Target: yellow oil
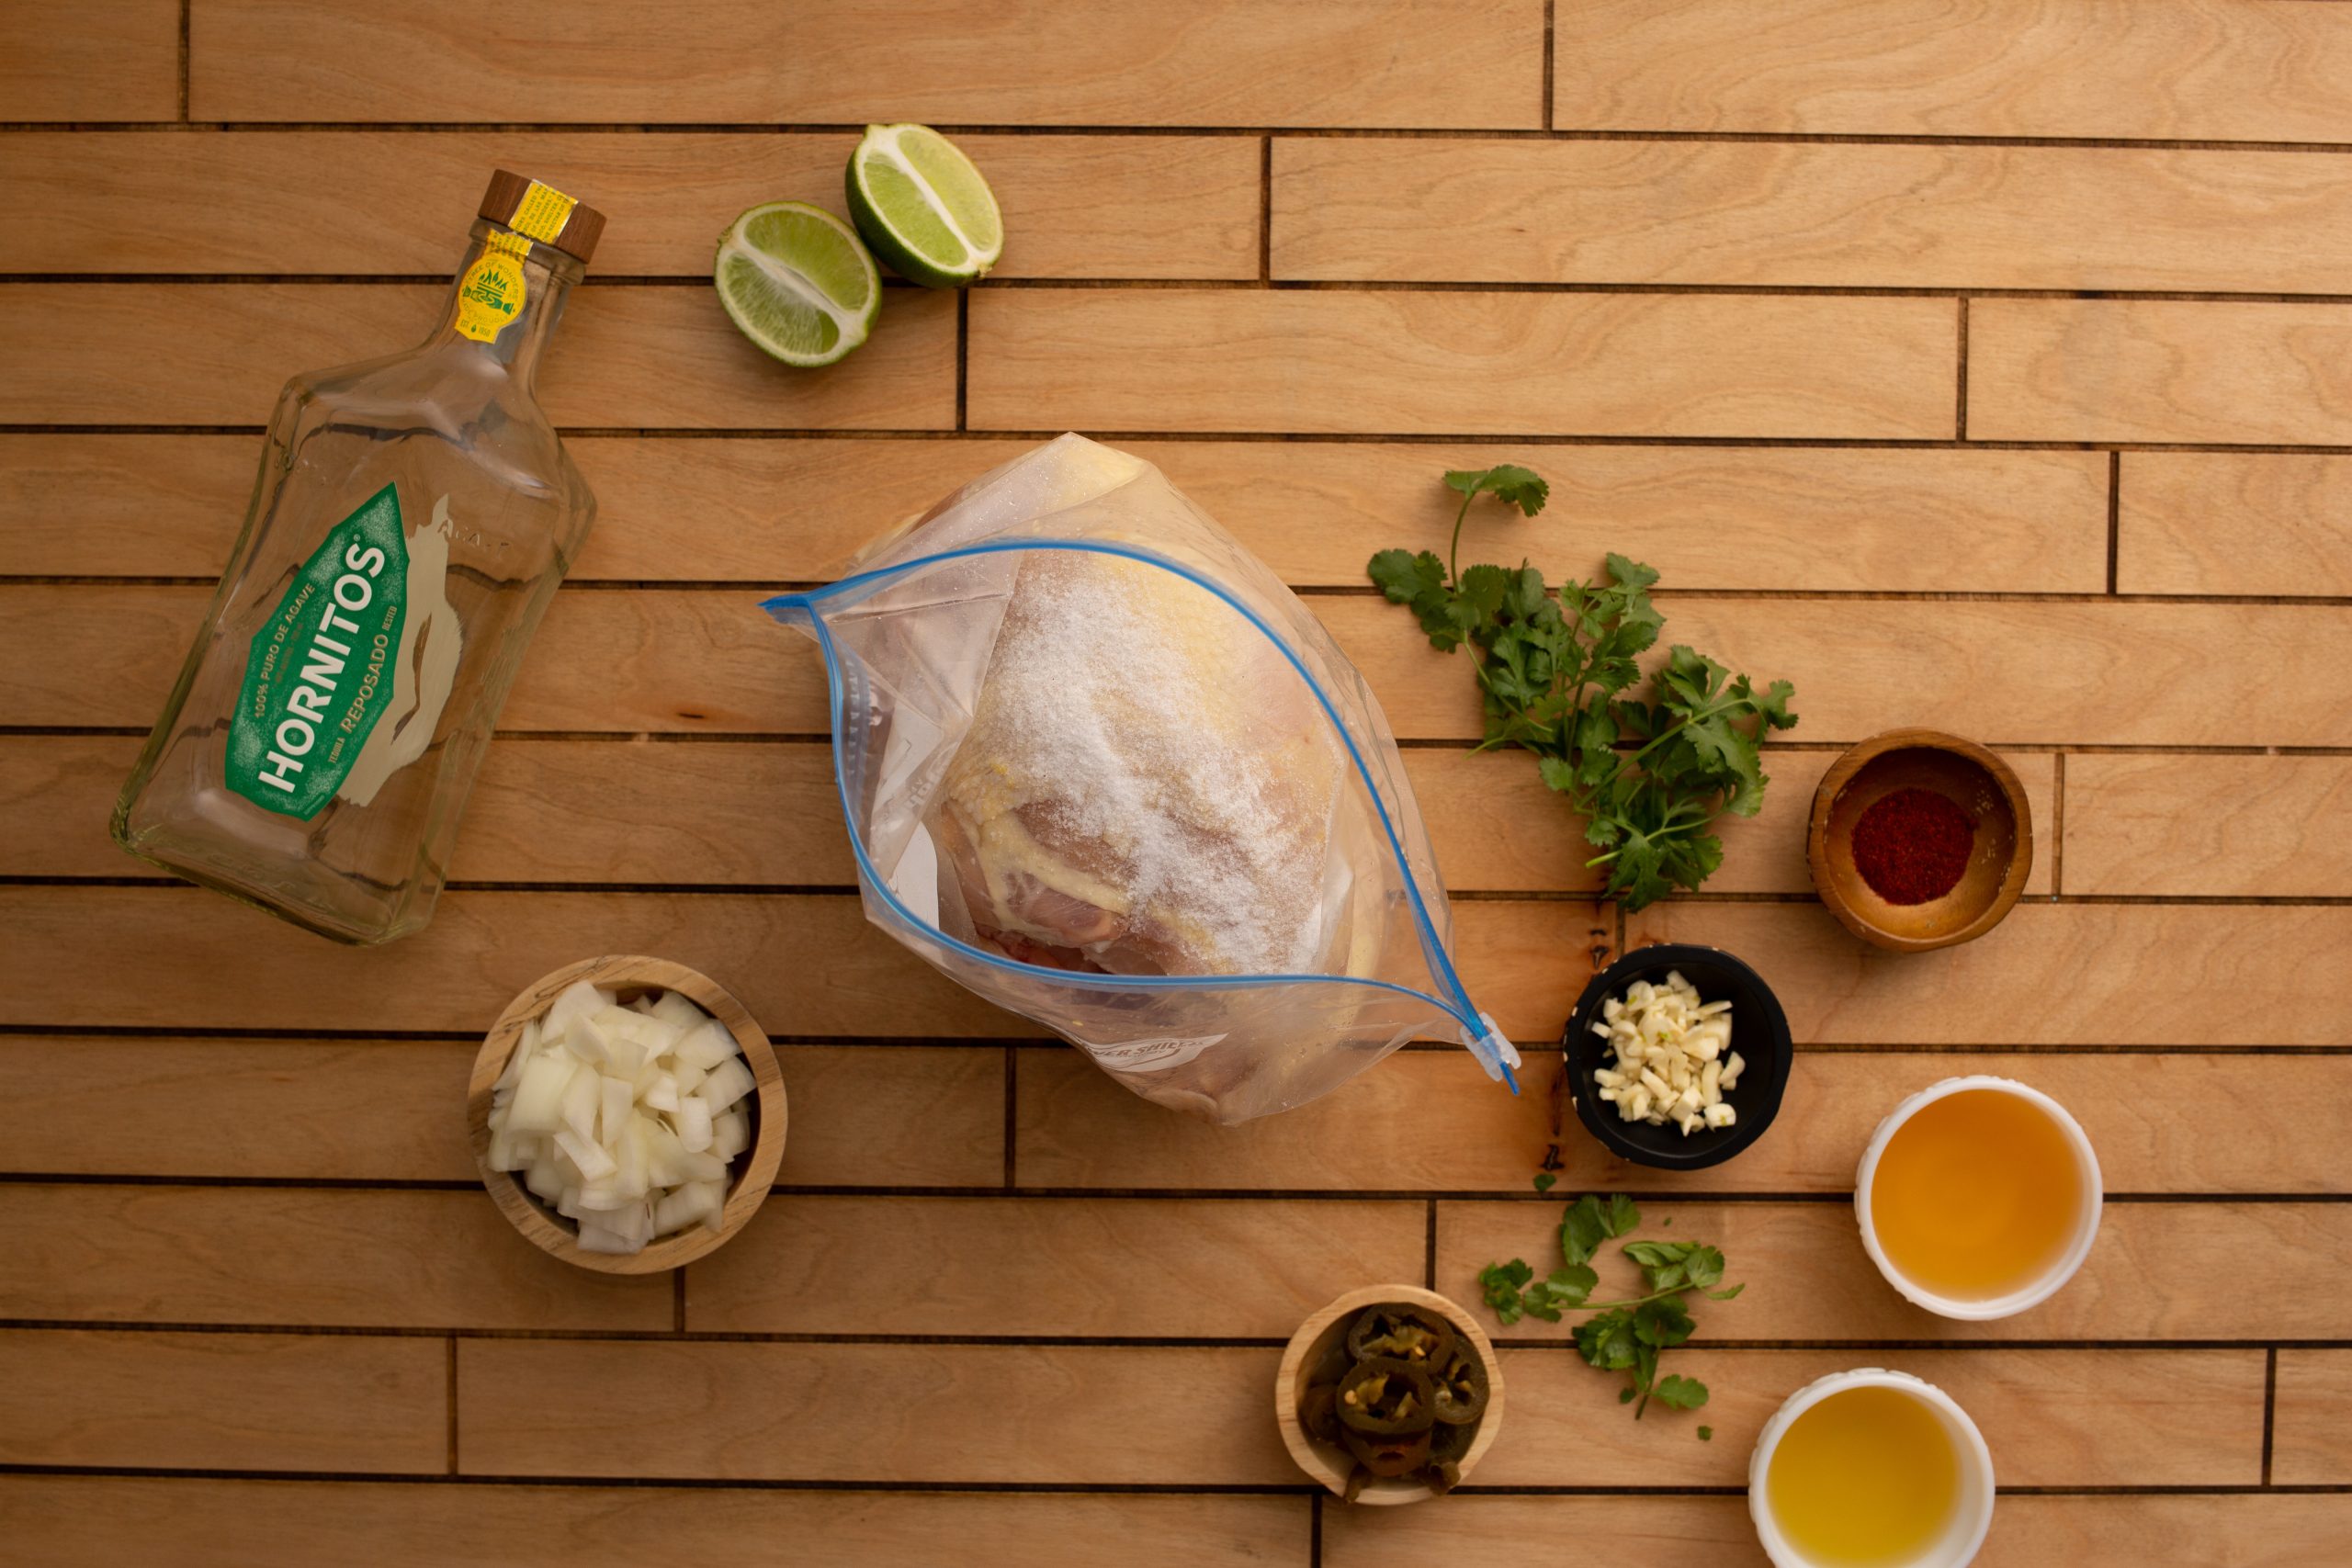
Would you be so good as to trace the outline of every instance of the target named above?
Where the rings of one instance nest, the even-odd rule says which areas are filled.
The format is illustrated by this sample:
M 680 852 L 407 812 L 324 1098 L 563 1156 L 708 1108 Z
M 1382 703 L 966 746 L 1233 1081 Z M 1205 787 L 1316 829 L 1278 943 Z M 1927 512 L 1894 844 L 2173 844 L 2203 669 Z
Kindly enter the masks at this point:
M 1890 1387 L 1859 1387 L 1835 1393 L 1802 1413 L 1784 1433 L 1771 1458 L 1766 1478 L 1768 1505 L 1786 1540 L 1809 1562 L 1826 1568 L 1890 1568 L 1915 1561 L 1946 1531 L 1959 1503 L 1959 1461 L 1950 1437 L 1938 1415 L 1919 1399 Z
M 2075 1234 L 2086 1190 L 2073 1149 L 2063 1129 L 2038 1105 L 2015 1094 L 1973 1089 L 1947 1096 L 1924 1107 L 1897 1130 L 1883 1151 L 1871 1189 L 1871 1214 L 1879 1245 L 1898 1273 L 1926 1290 L 1953 1300 L 1978 1301 L 2000 1297 L 2032 1282 L 2060 1258 Z

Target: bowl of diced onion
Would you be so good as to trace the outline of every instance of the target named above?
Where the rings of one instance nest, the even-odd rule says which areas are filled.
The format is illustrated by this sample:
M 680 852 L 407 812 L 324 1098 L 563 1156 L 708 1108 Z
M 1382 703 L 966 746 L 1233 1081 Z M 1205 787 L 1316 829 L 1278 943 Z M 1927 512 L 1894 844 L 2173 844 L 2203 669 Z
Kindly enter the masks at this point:
M 1563 1038 L 1567 1082 L 1580 1122 L 1613 1156 L 1638 1164 L 1666 1169 L 1700 1169 L 1728 1160 L 1762 1135 L 1780 1108 L 1791 1066 L 1792 1042 L 1784 1011 L 1754 968 L 1723 950 L 1692 944 L 1657 944 L 1631 951 L 1593 978 L 1580 998 Z
M 779 1168 L 786 1131 L 786 1099 L 774 1048 L 740 1003 L 708 977 L 680 964 L 627 954 L 582 961 L 548 975 L 515 998 L 492 1028 L 476 1060 L 468 1101 L 469 1129 L 485 1188 L 514 1227 L 545 1251 L 584 1269 L 629 1274 L 666 1271 L 711 1252 L 741 1228 L 763 1201 Z

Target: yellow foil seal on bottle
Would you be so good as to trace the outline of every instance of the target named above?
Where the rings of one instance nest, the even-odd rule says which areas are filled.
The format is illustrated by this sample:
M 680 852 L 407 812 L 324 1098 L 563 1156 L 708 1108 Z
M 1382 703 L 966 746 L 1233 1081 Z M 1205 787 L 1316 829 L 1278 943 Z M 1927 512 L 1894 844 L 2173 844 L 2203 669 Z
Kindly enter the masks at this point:
M 552 243 L 562 231 L 575 206 L 574 199 L 533 180 L 517 204 L 507 226 L 516 232 L 492 231 L 482 254 L 468 266 L 458 284 L 456 328 L 460 334 L 476 342 L 490 343 L 520 314 L 527 294 L 523 264 L 528 253 L 528 241 Z

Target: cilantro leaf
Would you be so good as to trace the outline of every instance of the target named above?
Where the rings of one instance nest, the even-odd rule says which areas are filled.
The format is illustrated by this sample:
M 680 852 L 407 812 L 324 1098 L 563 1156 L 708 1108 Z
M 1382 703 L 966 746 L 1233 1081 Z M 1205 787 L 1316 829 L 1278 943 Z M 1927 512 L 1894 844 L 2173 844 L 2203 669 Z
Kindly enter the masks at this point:
M 1556 1183 L 1557 1178 L 1555 1173 L 1549 1171 L 1540 1171 L 1534 1175 L 1532 1181 L 1533 1189 L 1539 1194 L 1545 1193 Z
M 1697 1409 L 1706 1404 L 1709 1392 L 1704 1382 L 1677 1374 L 1670 1374 L 1658 1381 L 1654 1391 L 1655 1398 L 1669 1408 L 1682 1410 Z
M 1702 1425 L 1697 1427 L 1697 1435 L 1701 1441 L 1711 1441 L 1713 1435 L 1713 1429 L 1711 1426 Z
M 1411 608 L 1433 647 L 1447 652 L 1469 643 L 1487 724 L 1481 750 L 1514 746 L 1534 754 L 1544 783 L 1582 817 L 1605 894 L 1634 912 L 1677 888 L 1697 889 L 1721 866 L 1724 848 L 1711 825 L 1719 815 L 1755 816 L 1768 785 L 1758 750 L 1768 733 L 1793 727 L 1792 687 L 1783 680 L 1761 685 L 1687 645 L 1673 645 L 1643 694 L 1644 658 L 1659 641 L 1666 619 L 1648 596 L 1660 576 L 1654 567 L 1611 552 L 1600 579 L 1561 582 L 1555 602 L 1534 567 L 1458 566 L 1459 536 L 1473 500 L 1489 494 L 1533 516 L 1548 501 L 1548 485 L 1530 468 L 1509 464 L 1446 473 L 1443 482 L 1462 497 L 1447 557 L 1393 549 L 1374 557 L 1368 570 L 1389 600 Z
M 1449 470 L 1444 476 L 1444 484 L 1464 495 L 1465 501 L 1481 493 L 1490 493 L 1507 503 L 1518 506 L 1525 516 L 1533 516 L 1542 511 L 1548 498 L 1548 483 L 1532 470 L 1519 465 L 1502 464 L 1482 470 Z

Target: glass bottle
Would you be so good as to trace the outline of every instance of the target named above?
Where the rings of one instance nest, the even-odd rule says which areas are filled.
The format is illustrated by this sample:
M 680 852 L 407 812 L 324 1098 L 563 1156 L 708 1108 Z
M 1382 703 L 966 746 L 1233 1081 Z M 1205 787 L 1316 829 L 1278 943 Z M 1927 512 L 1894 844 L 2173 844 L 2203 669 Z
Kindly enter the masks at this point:
M 432 336 L 417 348 L 367 363 L 295 376 L 277 399 L 245 525 L 167 704 L 119 797 L 111 826 L 118 843 L 139 858 L 341 942 L 379 943 L 424 927 L 442 886 L 458 817 L 527 642 L 594 521 L 594 500 L 536 397 L 537 366 L 602 231 L 603 216 L 535 182 L 500 170 L 490 181 L 466 259 Z

